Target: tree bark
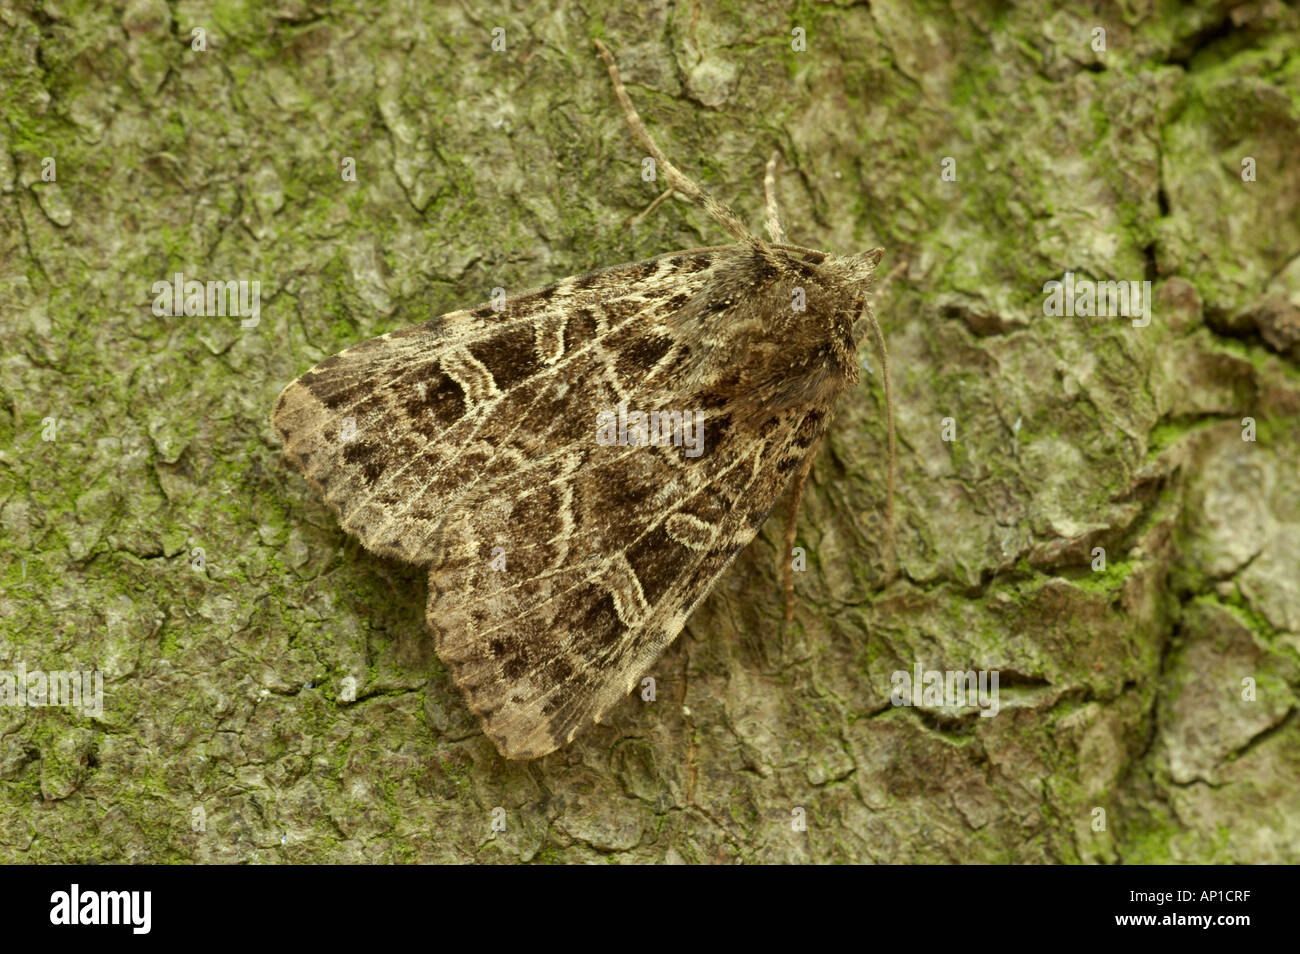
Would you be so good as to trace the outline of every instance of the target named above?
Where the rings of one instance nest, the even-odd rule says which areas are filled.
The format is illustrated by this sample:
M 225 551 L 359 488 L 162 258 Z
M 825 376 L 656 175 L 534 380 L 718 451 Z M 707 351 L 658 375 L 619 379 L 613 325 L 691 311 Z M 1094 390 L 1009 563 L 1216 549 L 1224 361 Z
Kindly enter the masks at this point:
M 992 14 L 983 6 L 638 4 L 635 13 L 566 2 L 500 14 L 465 6 L 348 8 L 303 0 L 242 8 L 248 19 L 189 22 L 184 5 L 139 0 L 68 17 L 51 4 L 17 3 L 0 12 L 0 518 L 0 669 L 102 671 L 104 710 L 0 705 L 0 862 L 1300 862 L 1300 492 L 1300 186 L 1299 15 L 1281 4 L 1146 5 L 1083 15 L 1036 2 Z M 322 358 L 376 334 L 590 269 L 726 240 L 698 208 L 667 201 L 634 230 L 623 223 L 658 195 L 622 122 L 591 36 L 607 42 L 650 129 L 676 165 L 761 227 L 763 162 L 779 150 L 778 188 L 792 241 L 844 254 L 884 246 L 883 273 L 907 263 L 874 303 L 889 345 L 899 438 L 897 579 L 884 580 L 885 424 L 878 360 L 842 406 L 810 479 L 799 523 L 796 621 L 782 626 L 780 507 L 654 668 L 655 700 L 632 694 L 606 722 L 536 763 L 505 762 L 479 731 L 425 634 L 423 572 L 366 554 L 282 459 L 267 419 L 279 388 Z M 260 282 L 260 320 L 154 314 L 155 284 L 185 278 Z M 917 671 L 995 671 L 997 709 L 891 703 L 899 678 Z M 1073 280 L 1150 282 L 1147 316 L 1051 315 L 1045 284 Z

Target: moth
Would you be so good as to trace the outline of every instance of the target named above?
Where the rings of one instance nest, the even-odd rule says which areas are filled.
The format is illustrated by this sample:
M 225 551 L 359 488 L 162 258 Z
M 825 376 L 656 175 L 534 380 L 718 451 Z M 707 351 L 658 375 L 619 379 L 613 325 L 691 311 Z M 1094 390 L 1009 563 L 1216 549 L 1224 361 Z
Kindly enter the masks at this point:
M 283 389 L 271 415 L 288 460 L 318 489 L 345 529 L 376 554 L 428 567 L 427 621 L 437 652 L 503 757 L 528 760 L 551 752 L 603 717 L 637 685 L 790 485 L 800 493 L 837 401 L 860 380 L 856 348 L 869 328 L 880 352 L 893 461 L 894 437 L 884 341 L 867 299 L 882 249 L 844 257 L 788 243 L 775 200 L 775 154 L 765 168 L 768 241 L 751 234 L 736 214 L 681 173 L 657 147 L 628 97 L 611 53 L 597 40 L 627 126 L 667 179 L 666 197 L 676 191 L 704 209 L 735 241 L 585 273 L 491 305 L 451 313 L 365 341 L 323 361 Z M 678 441 L 676 411 L 698 423 L 695 448 Z M 619 440 L 599 439 L 615 413 L 634 422 Z M 786 532 L 787 619 L 792 582 L 787 558 L 794 540 L 793 517 Z M 892 462 L 886 515 L 892 528 Z

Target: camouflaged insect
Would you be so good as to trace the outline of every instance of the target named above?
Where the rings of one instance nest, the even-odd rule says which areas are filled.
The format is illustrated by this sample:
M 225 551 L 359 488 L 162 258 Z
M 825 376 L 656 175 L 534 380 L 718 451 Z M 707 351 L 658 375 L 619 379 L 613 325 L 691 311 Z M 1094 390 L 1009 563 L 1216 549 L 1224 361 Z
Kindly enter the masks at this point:
M 857 336 L 875 323 L 865 299 L 881 250 L 845 257 L 787 244 L 774 201 L 774 156 L 766 175 L 769 243 L 750 234 L 738 217 L 681 174 L 654 144 L 629 101 L 609 52 L 597 41 L 628 124 L 676 191 L 700 204 L 737 240 L 735 245 L 690 250 L 568 278 L 493 307 L 451 313 L 359 344 L 323 361 L 284 389 L 271 417 L 289 460 L 320 490 L 346 530 L 375 553 L 429 567 L 427 621 L 439 654 L 502 755 L 523 760 L 551 752 L 606 715 L 640 680 L 738 552 L 751 540 L 786 486 L 801 484 L 837 399 L 858 380 Z M 623 404 L 635 409 L 700 411 L 703 442 L 694 457 L 683 447 L 599 443 L 599 416 Z

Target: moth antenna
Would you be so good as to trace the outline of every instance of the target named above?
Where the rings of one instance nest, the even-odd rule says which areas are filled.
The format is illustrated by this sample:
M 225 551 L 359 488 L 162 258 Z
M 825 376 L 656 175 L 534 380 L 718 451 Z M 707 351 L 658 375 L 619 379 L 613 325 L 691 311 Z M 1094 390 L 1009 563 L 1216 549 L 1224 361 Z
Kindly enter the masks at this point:
M 671 190 L 680 193 L 699 205 L 729 233 L 741 243 L 757 246 L 764 245 L 751 234 L 734 211 L 716 199 L 686 176 L 671 163 L 653 140 L 632 103 L 622 82 L 614 59 L 609 51 L 599 39 L 592 40 L 606 65 L 626 123 L 634 137 L 650 154 L 664 173 Z
M 876 349 L 880 360 L 886 409 L 888 436 L 888 477 L 885 520 L 886 528 L 885 560 L 886 566 L 886 585 L 892 580 L 896 572 L 895 555 L 895 534 L 894 511 L 896 456 L 895 430 L 892 391 L 890 380 L 887 350 L 881 329 L 868 303 L 864 308 L 864 315 L 873 333 Z
M 784 542 L 783 596 L 784 600 L 784 619 L 787 624 L 793 620 L 794 610 L 793 577 L 793 564 L 791 557 L 797 535 L 797 523 L 803 494 L 815 458 L 820 446 L 820 436 L 808 451 L 792 484 L 793 491 L 790 510 L 785 529 Z
M 641 212 L 627 220 L 626 225 L 631 226 L 636 226 L 650 215 L 662 203 L 674 194 L 676 190 L 670 187 L 653 201 Z
M 787 234 L 780 216 L 775 187 L 775 172 L 779 154 L 774 151 L 765 166 L 764 187 L 766 206 L 766 227 L 773 244 L 782 245 L 788 243 Z

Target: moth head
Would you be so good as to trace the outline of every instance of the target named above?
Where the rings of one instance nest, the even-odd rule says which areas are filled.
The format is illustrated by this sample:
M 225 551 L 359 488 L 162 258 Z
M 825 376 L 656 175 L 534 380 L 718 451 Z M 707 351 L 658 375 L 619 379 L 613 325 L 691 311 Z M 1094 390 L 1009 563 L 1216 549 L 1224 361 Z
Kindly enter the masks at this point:
M 867 251 L 839 259 L 848 284 L 855 290 L 854 304 L 856 314 L 852 329 L 852 338 L 855 344 L 861 342 L 869 327 L 867 316 L 870 312 L 870 305 L 867 299 L 873 282 L 876 268 L 884 254 L 883 248 L 874 248 Z
M 884 250 L 880 248 L 874 248 L 857 254 L 846 256 L 828 255 L 822 266 L 839 283 L 841 288 L 850 295 L 855 313 L 860 312 L 865 306 L 872 284 L 876 268 L 883 256 Z
M 864 292 L 870 285 L 876 269 L 884 254 L 884 248 L 875 248 L 842 259 L 852 282 L 863 284 Z

